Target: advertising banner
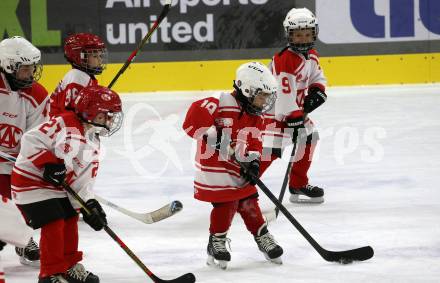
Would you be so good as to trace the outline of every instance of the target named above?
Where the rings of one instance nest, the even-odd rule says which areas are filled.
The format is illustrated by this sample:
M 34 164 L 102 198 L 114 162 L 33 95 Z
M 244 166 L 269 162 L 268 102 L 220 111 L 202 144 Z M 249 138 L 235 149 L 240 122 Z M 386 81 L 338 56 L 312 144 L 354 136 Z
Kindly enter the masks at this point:
M 331 0 L 316 0 L 316 14 L 321 23 L 319 39 L 326 44 L 355 43 L 396 42 L 440 40 L 440 1 L 436 0 L 344 0 L 337 1 Z
M 24 35 L 40 48 L 45 47 L 47 52 L 59 52 L 63 39 L 69 34 L 76 32 L 90 32 L 100 35 L 106 42 L 110 51 L 130 51 L 140 41 L 157 18 L 162 8 L 163 0 L 40 0 L 2 0 L 0 4 L 0 29 L 3 35 Z M 294 6 L 294 1 L 266 0 L 173 0 L 172 7 L 167 17 L 153 35 L 149 44 L 144 47 L 148 50 L 194 50 L 271 48 L 282 46 L 285 42 L 282 27 L 282 22 L 287 11 Z

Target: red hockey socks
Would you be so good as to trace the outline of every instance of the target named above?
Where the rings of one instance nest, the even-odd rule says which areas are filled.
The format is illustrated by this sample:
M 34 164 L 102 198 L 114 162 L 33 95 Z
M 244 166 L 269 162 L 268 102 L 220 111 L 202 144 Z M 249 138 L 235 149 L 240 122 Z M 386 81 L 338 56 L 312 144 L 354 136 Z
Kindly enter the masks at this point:
M 78 243 L 78 235 L 77 226 L 78 216 L 76 216 L 65 220 L 60 219 L 47 224 L 41 228 L 40 249 L 40 278 L 47 277 L 51 275 L 65 273 L 70 267 L 78 262 L 82 259 L 82 253 L 77 251 Z
M 292 166 L 292 169 L 290 174 L 289 187 L 296 188 L 302 188 L 308 184 L 308 178 L 307 174 L 312 162 L 313 154 L 315 146 L 316 145 L 306 144 L 304 150 L 298 150 L 296 155 L 299 155 L 300 159 L 295 161 Z

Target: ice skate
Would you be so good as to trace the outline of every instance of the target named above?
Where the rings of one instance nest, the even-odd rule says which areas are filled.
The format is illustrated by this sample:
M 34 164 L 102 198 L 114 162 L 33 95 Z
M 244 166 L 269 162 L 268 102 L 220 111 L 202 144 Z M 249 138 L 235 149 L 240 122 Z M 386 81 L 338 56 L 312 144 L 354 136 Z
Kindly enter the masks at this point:
M 309 185 L 307 185 L 301 188 L 294 188 L 290 187 L 289 190 L 291 194 L 290 198 L 290 202 L 295 203 L 306 203 L 319 204 L 324 202 L 324 191 L 322 188 L 315 186 Z
M 38 281 L 38 283 L 70 283 L 61 275 L 52 275 L 47 277 L 41 278 Z
M 39 248 L 37 244 L 31 237 L 28 243 L 24 248 L 16 247 L 15 249 L 16 253 L 20 258 L 19 257 L 20 261 L 21 264 L 35 267 L 39 267 L 40 265 L 40 252 Z
M 231 256 L 229 252 L 226 248 L 226 242 L 230 243 L 230 239 L 226 237 L 227 232 L 223 233 L 210 234 L 207 250 L 208 255 L 207 264 L 210 266 L 214 266 L 218 267 L 222 269 L 226 269 L 228 263 L 231 259 Z
M 267 225 L 265 224 L 259 229 L 258 234 L 258 236 L 254 236 L 254 238 L 257 244 L 259 249 L 264 255 L 266 259 L 276 264 L 282 264 L 282 260 L 281 257 L 283 253 L 283 249 L 277 243 L 267 229 Z
M 92 273 L 86 270 L 82 264 L 78 263 L 72 267 L 68 270 L 65 276 L 66 280 L 70 283 L 98 283 L 100 282 L 99 277 Z

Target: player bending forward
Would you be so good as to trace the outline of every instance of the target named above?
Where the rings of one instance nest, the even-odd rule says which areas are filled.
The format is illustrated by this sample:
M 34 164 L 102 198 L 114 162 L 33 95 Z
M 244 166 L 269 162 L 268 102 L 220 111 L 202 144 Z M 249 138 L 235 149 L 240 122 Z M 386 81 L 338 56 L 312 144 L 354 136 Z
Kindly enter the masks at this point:
M 188 135 L 198 141 L 198 148 L 196 156 L 196 174 L 194 184 L 194 198 L 211 203 L 213 207 L 210 218 L 209 239 L 207 249 L 209 265 L 217 264 L 224 270 L 232 257 L 225 245 L 230 240 L 226 237 L 236 211 L 240 214 L 247 228 L 253 235 L 258 247 L 268 260 L 277 263 L 282 263 L 281 258 L 283 251 L 269 232 L 258 203 L 258 193 L 254 185 L 259 173 L 260 156 L 262 148 L 261 139 L 261 131 L 263 127 L 263 121 L 262 114 L 272 107 L 276 96 L 277 83 L 267 67 L 257 62 L 242 64 L 237 70 L 233 93 L 222 93 L 219 99 L 211 97 L 194 102 L 188 110 L 183 126 Z M 220 150 L 229 147 L 234 148 L 235 155 L 243 160 L 248 167 L 247 171 L 240 170 L 239 164 L 228 155 L 212 149 L 215 144 Z
M 310 185 L 307 174 L 312 162 L 314 149 L 319 138 L 318 133 L 311 119 L 306 116 L 323 104 L 327 98 L 325 91 L 326 80 L 320 66 L 317 51 L 313 49 L 318 33 L 318 23 L 312 12 L 305 8 L 298 9 L 293 8 L 287 14 L 283 24 L 288 42 L 288 46 L 274 56 L 271 63 L 272 72 L 277 79 L 281 89 L 274 108 L 266 116 L 266 129 L 263 134 L 264 148 L 272 148 L 272 156 L 268 158 L 264 157 L 263 160 L 269 160 L 262 163 L 261 169 L 263 173 L 275 158 L 280 158 L 284 147 L 290 143 L 298 142 L 298 148 L 290 174 L 289 187 L 291 202 L 304 202 L 323 203 L 324 190 L 318 186 Z
M 41 265 L 38 283 L 94 283 L 99 282 L 99 277 L 88 271 L 79 263 L 82 259 L 82 252 L 78 251 L 78 212 L 79 204 L 64 191 L 62 186 L 64 182 L 70 186 L 86 201 L 87 207 L 92 213 L 88 215 L 81 209 L 84 221 L 97 231 L 102 229 L 106 219 L 106 215 L 100 205 L 93 197 L 92 189 L 99 165 L 99 156 L 100 136 L 109 136 L 118 130 L 122 123 L 121 100 L 116 93 L 104 87 L 99 86 L 85 87 L 79 94 L 73 105 L 74 112 L 70 111 L 53 118 L 47 122 L 31 130 L 24 135 L 21 150 L 12 172 L 12 191 L 13 199 L 25 216 L 28 225 L 35 229 L 41 228 L 40 240 L 41 254 Z

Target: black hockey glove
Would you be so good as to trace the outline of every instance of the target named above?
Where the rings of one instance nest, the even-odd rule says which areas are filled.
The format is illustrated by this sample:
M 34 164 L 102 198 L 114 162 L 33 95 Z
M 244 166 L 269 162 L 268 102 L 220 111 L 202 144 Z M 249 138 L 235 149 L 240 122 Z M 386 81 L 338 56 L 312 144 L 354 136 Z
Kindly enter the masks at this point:
M 287 118 L 285 122 L 288 128 L 291 129 L 292 140 L 295 144 L 297 141 L 298 137 L 304 138 L 305 135 L 306 137 L 306 130 L 304 124 L 304 118 L 305 117 L 302 116 L 298 117 L 291 117 Z M 293 128 L 293 133 L 292 131 Z
M 304 112 L 306 113 L 310 113 L 320 106 L 326 101 L 327 97 L 327 95 L 322 91 L 318 88 L 312 88 L 307 95 L 304 100 Z
M 66 174 L 66 168 L 64 164 L 50 163 L 49 163 L 45 165 L 43 175 L 43 179 L 48 182 L 52 184 L 52 185 L 59 186 L 64 182 Z
M 104 225 L 107 225 L 106 215 L 104 211 L 99 203 L 96 199 L 90 199 L 86 202 L 86 206 L 90 214 L 85 211 L 84 208 L 81 208 L 81 212 L 83 215 L 83 220 L 96 231 L 103 229 Z
M 304 117 L 300 116 L 300 117 L 291 118 L 287 118 L 286 120 L 286 124 L 288 128 L 293 129 L 297 131 L 301 129 L 304 129 Z
M 259 159 L 255 159 L 249 162 L 242 162 L 241 164 L 240 175 L 247 181 L 252 185 L 255 185 L 259 177 L 260 165 L 260 161 Z

